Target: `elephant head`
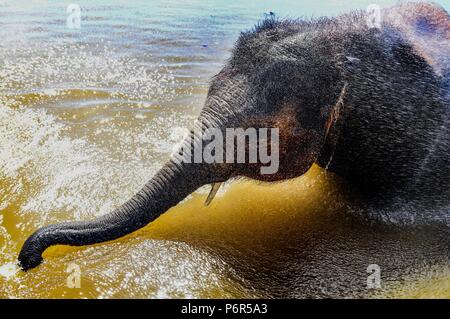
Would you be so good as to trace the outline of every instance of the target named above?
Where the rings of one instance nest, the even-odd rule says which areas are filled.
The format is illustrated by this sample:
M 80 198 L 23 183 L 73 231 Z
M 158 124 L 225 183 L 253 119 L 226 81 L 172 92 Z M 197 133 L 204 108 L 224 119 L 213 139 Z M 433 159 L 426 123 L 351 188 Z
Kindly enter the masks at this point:
M 264 22 L 253 31 L 242 35 L 231 58 L 222 70 L 212 79 L 205 104 L 191 132 L 182 144 L 182 148 L 192 150 L 198 145 L 207 146 L 203 133 L 213 128 L 225 134 L 227 129 L 278 128 L 278 143 L 272 145 L 272 152 L 278 151 L 279 164 L 271 174 L 262 174 L 261 169 L 265 164 L 259 161 L 253 163 L 185 161 L 181 149 L 128 201 L 110 213 L 94 220 L 62 223 L 41 228 L 27 239 L 19 255 L 20 266 L 26 270 L 41 264 L 43 251 L 51 245 L 64 245 L 81 246 L 114 240 L 139 229 L 146 225 L 200 187 L 207 184 L 217 185 L 234 177 L 242 176 L 264 181 L 275 181 L 299 176 L 306 172 L 318 157 L 325 137 L 327 115 L 337 100 L 343 86 L 340 80 L 339 70 L 331 58 L 331 48 L 322 36 L 311 38 L 306 34 L 292 42 L 291 36 L 298 32 L 295 24 L 279 22 L 272 19 Z M 243 149 L 248 158 L 249 147 Z

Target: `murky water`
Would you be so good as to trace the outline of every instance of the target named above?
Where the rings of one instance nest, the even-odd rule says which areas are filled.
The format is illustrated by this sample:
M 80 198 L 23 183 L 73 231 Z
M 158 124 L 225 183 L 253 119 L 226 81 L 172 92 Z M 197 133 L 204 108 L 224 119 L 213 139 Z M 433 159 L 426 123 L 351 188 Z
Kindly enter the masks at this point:
M 281 16 L 334 15 L 367 4 L 359 1 L 249 1 L 77 1 L 82 10 L 81 29 L 70 29 L 66 25 L 68 1 L 2 1 L 0 6 L 0 298 L 49 297 L 155 298 L 174 297 L 350 297 L 355 296 L 450 297 L 450 270 L 447 231 L 434 226 L 395 226 L 366 220 L 348 208 L 354 198 L 345 182 L 315 166 L 302 178 L 273 185 L 242 181 L 228 184 L 208 208 L 204 208 L 205 191 L 201 190 L 141 231 L 111 243 L 82 248 L 54 247 L 45 252 L 46 261 L 39 267 L 24 274 L 15 267 L 18 251 L 29 234 L 39 227 L 60 221 L 89 219 L 106 213 L 126 200 L 146 182 L 167 158 L 200 110 L 206 94 L 209 78 L 219 71 L 241 29 L 249 29 L 270 10 Z M 367 267 L 371 264 L 380 265 L 382 290 L 367 289 Z M 67 268 L 75 263 L 81 269 L 81 288 L 69 288 Z

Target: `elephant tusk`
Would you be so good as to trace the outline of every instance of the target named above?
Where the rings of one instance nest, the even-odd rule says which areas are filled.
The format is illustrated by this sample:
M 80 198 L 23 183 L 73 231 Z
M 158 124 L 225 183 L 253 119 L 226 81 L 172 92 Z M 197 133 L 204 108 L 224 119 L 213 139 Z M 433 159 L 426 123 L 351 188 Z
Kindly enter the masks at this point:
M 212 186 L 209 194 L 204 204 L 206 206 L 207 206 L 211 203 L 220 187 L 222 183 L 218 182 L 220 183 L 212 183 L 211 186 Z

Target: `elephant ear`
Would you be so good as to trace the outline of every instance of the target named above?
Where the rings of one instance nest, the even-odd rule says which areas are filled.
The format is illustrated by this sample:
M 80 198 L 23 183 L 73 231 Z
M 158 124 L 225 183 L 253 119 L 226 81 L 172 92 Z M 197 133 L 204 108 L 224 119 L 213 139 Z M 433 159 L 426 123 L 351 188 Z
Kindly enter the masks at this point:
M 402 31 L 408 41 L 413 48 L 416 54 L 422 57 L 438 74 L 443 75 L 449 72 L 450 66 L 450 47 L 449 43 L 450 37 L 450 18 L 445 9 L 436 4 L 424 3 L 407 3 L 409 4 L 400 5 L 387 12 L 389 22 Z

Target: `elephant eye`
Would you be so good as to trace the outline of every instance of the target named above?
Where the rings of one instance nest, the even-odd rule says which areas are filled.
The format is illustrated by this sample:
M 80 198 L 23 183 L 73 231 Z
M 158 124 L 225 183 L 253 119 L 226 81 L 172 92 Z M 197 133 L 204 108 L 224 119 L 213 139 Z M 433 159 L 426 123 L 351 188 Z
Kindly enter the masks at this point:
M 301 127 L 294 127 L 292 130 L 292 134 L 297 137 L 305 135 L 308 131 L 309 130 Z

